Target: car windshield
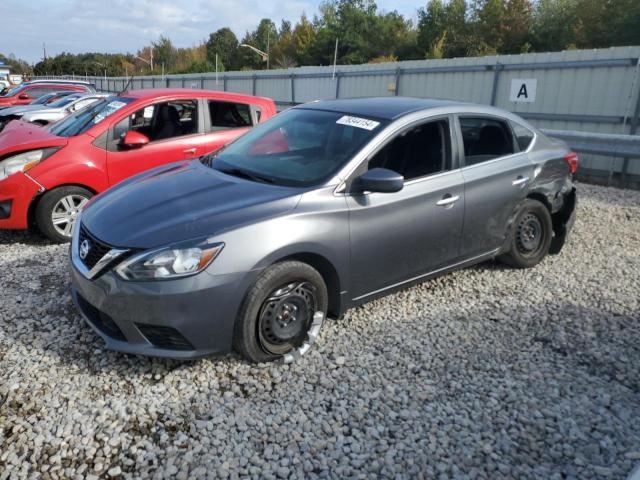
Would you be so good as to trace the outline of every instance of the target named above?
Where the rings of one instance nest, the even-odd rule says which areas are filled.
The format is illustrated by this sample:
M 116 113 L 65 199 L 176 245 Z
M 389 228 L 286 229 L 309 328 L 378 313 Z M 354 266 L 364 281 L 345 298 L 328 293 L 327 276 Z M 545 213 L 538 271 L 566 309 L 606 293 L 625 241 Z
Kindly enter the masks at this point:
M 13 88 L 8 89 L 8 90 L 3 92 L 0 96 L 7 97 L 15 96 L 17 94 L 25 89 L 27 85 L 20 85 Z
M 129 103 L 133 102 L 134 98 L 130 98 L 115 96 L 111 96 L 100 100 L 91 105 L 72 114 L 60 121 L 54 124 L 49 130 L 52 134 L 63 137 L 69 137 L 79 135 L 83 133 Z
M 213 168 L 226 173 L 256 181 L 291 186 L 308 186 L 317 184 L 333 175 L 381 129 L 384 122 L 376 120 L 351 116 L 341 113 L 300 108 L 296 108 L 284 112 L 255 128 L 221 151 L 206 158 L 205 162 Z
M 48 104 L 49 107 L 54 108 L 64 107 L 65 106 L 76 100 L 81 97 L 78 95 L 71 95 L 64 97 L 57 100 L 53 102 Z
M 56 101 L 55 97 L 59 94 L 55 93 L 49 93 L 39 97 L 30 104 L 33 105 L 39 105 L 46 104 L 51 102 L 51 100 Z

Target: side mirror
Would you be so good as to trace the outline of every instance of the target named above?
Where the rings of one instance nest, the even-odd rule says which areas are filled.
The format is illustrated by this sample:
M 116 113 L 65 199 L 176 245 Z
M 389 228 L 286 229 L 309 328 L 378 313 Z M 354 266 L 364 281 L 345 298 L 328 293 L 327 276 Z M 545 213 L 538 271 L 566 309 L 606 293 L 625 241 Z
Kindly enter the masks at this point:
M 404 177 L 394 171 L 382 168 L 375 168 L 366 172 L 355 181 L 354 186 L 357 190 L 362 192 L 367 191 L 385 193 L 393 193 L 402 190 L 404 183 Z
M 145 135 L 139 132 L 131 130 L 126 133 L 122 142 L 123 145 L 132 148 L 139 148 L 149 143 L 150 139 Z
M 30 99 L 29 95 L 25 93 L 21 93 L 20 95 L 19 93 L 18 99 L 23 100 L 25 100 Z

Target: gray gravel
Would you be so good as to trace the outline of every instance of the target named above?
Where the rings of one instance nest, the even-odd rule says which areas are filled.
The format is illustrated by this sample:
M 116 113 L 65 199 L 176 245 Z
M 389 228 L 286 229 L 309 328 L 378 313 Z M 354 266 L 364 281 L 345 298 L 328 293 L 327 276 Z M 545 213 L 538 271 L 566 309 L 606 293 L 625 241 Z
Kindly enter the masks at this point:
M 0 232 L 0 478 L 210 478 L 217 477 L 292 478 L 383 477 L 406 478 L 625 478 L 640 461 L 640 193 L 582 185 L 578 221 L 567 249 L 559 257 L 550 257 L 532 271 L 515 271 L 490 263 L 444 277 L 370 303 L 325 326 L 315 350 L 294 365 L 249 365 L 235 356 L 184 363 L 127 356 L 105 350 L 100 339 L 78 318 L 69 299 L 66 269 L 66 248 L 23 233 Z

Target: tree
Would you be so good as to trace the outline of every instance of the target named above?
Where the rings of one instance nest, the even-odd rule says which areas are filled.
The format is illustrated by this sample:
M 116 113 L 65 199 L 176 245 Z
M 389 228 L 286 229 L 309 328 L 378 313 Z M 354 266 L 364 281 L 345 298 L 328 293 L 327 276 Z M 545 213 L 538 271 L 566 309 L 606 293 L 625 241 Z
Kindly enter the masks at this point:
M 170 39 L 162 35 L 161 35 L 158 41 L 152 43 L 154 62 L 154 66 L 158 71 L 164 66 L 165 72 L 172 70 L 174 68 L 177 58 L 177 51 Z
M 533 26 L 534 48 L 539 51 L 546 51 L 561 50 L 574 47 L 577 41 L 576 28 L 576 20 L 578 16 L 578 3 L 574 0 L 540 0 L 534 15 Z
M 316 33 L 313 26 L 304 13 L 303 13 L 300 20 L 296 25 L 292 33 L 292 44 L 294 57 L 298 64 L 305 65 L 311 64 L 311 57 L 308 52 L 311 45 L 314 41 Z
M 223 64 L 225 69 L 234 70 L 240 68 L 238 51 L 239 45 L 236 35 L 232 32 L 230 28 L 225 27 L 218 30 L 210 35 L 209 39 L 206 44 L 206 59 L 210 65 L 215 65 L 216 57 L 216 53 L 218 56 L 218 61 Z
M 418 49 L 422 52 L 425 57 L 434 58 L 433 53 L 435 46 L 445 38 L 447 29 L 447 12 L 441 0 L 430 0 L 426 8 L 422 8 L 418 10 L 418 32 L 417 39 Z M 441 54 L 434 56 L 439 59 Z

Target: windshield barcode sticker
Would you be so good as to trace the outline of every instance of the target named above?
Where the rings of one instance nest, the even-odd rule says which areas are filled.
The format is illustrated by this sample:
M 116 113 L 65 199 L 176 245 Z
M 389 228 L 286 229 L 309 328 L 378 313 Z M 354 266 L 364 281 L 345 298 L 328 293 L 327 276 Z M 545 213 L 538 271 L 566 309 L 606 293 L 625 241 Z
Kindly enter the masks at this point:
M 345 115 L 336 121 L 337 124 L 340 124 L 368 130 L 372 130 L 379 126 L 379 122 L 363 118 Z

